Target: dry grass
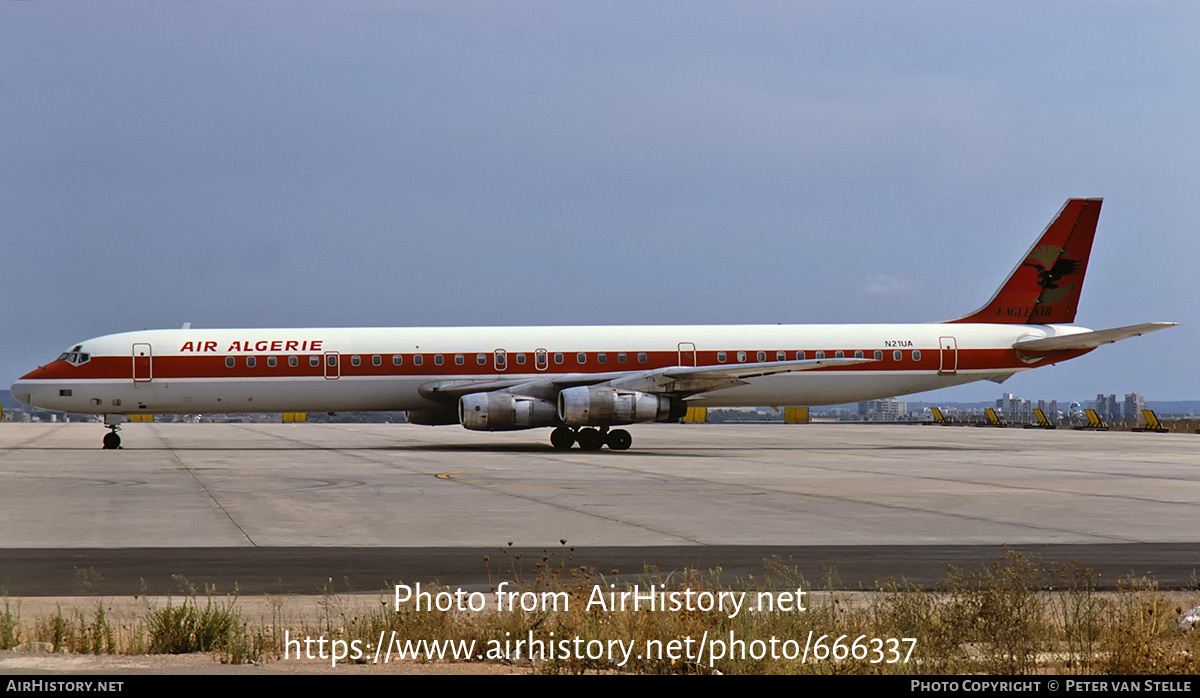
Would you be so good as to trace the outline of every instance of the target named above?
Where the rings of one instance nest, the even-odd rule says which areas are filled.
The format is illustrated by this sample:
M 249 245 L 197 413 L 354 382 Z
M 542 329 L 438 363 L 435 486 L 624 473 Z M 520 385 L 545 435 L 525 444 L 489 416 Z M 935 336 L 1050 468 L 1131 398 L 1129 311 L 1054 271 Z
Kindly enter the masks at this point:
M 1127 580 L 1114 592 L 1098 592 L 1093 572 L 1072 565 L 1062 568 L 1040 565 L 1014 552 L 984 571 L 971 574 L 952 569 L 948 582 L 932 591 L 892 580 L 873 590 L 846 590 L 832 572 L 817 590 L 793 568 L 771 561 L 765 578 L 726 583 L 718 571 L 665 576 L 652 569 L 644 570 L 637 584 L 670 591 L 806 592 L 806 611 L 741 612 L 734 617 L 720 611 L 589 610 L 586 604 L 598 584 L 605 591 L 621 591 L 598 571 L 573 565 L 572 549 L 565 545 L 531 561 L 504 548 L 486 563 L 494 569 L 494 585 L 508 580 L 510 590 L 564 593 L 570 601 L 567 610 L 488 610 L 477 612 L 419 610 L 409 603 L 394 611 L 390 594 L 365 607 L 361 597 L 326 592 L 315 613 L 287 613 L 284 600 L 269 599 L 266 610 L 251 618 L 241 608 L 236 594 L 219 598 L 209 589 L 202 595 L 181 579 L 182 601 L 142 599 L 135 613 L 114 612 L 110 603 L 98 599 L 81 608 L 25 619 L 19 601 L 6 600 L 0 613 L 0 649 L 38 649 L 85 654 L 210 653 L 221 662 L 238 663 L 282 660 L 285 635 L 374 642 L 380 637 L 474 641 L 481 647 L 502 638 L 572 638 L 629 643 L 638 648 L 684 638 L 759 641 L 791 639 L 798 645 L 822 635 L 828 648 L 839 637 L 847 647 L 859 638 L 916 638 L 911 661 L 887 663 L 852 658 L 820 661 L 765 657 L 672 658 L 637 652 L 620 668 L 610 660 L 573 656 L 534 660 L 530 667 L 544 673 L 792 673 L 1195 674 L 1200 672 L 1200 631 L 1183 631 L 1177 623 L 1183 608 L 1196 600 L 1174 603 L 1149 580 Z

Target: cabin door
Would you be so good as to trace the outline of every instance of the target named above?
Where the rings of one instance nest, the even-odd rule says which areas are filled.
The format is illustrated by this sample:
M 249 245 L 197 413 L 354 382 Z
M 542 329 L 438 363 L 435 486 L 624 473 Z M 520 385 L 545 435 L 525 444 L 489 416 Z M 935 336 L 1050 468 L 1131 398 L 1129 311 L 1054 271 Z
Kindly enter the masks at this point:
M 324 352 L 324 377 L 329 380 L 337 380 L 340 376 L 340 357 L 338 352 Z
M 957 345 L 955 337 L 939 337 L 940 351 L 940 356 L 939 375 L 951 375 L 956 373 L 957 369 Z
M 151 345 L 147 343 L 136 343 L 132 345 L 132 376 L 134 382 L 148 382 L 152 380 L 152 356 Z
M 696 347 L 694 343 L 688 342 L 680 342 L 677 347 L 678 349 L 678 357 L 677 361 L 679 366 L 697 366 Z

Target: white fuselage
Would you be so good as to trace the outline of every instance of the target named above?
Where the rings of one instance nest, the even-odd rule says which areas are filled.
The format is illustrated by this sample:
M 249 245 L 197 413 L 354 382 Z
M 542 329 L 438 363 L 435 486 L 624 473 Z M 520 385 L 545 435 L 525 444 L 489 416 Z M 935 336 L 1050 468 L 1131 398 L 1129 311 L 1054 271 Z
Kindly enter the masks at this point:
M 90 414 L 132 414 L 428 410 L 454 407 L 428 398 L 422 387 L 459 381 L 491 381 L 602 374 L 614 376 L 677 366 L 731 365 L 788 360 L 862 356 L 864 363 L 745 378 L 739 385 L 688 396 L 689 404 L 708 406 L 802 405 L 837 404 L 914 393 L 988 379 L 1000 381 L 1014 373 L 1079 355 L 1081 350 L 1034 358 L 1020 356 L 1013 348 L 1014 342 L 1086 332 L 1072 325 L 938 324 L 393 328 L 150 330 L 109 335 L 84 341 L 58 359 L 21 378 L 11 389 L 18 399 L 41 408 Z

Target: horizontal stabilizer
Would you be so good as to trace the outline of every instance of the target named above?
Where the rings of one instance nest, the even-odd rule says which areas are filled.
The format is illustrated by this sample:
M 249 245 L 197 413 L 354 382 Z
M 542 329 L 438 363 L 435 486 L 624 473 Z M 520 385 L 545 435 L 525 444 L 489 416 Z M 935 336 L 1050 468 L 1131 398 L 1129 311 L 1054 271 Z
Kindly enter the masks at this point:
M 1019 351 L 1036 353 L 1069 350 L 1090 349 L 1121 340 L 1174 326 L 1179 323 L 1156 322 L 1116 328 L 1017 342 L 1012 346 Z

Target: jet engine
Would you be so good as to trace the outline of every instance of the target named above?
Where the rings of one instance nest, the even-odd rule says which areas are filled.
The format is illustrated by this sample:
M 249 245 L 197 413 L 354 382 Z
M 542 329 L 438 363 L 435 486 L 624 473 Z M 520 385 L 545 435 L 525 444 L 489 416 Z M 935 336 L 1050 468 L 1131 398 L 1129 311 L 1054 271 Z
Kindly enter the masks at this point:
M 490 431 L 515 430 L 547 426 L 559 424 L 554 404 L 543 399 L 509 393 L 495 392 L 465 394 L 459 401 L 459 421 L 463 427 L 473 430 Z
M 571 426 L 603 426 L 621 424 L 663 422 L 681 418 L 686 412 L 686 406 L 681 400 L 637 391 L 592 386 L 565 389 L 559 393 L 557 413 L 562 422 Z

